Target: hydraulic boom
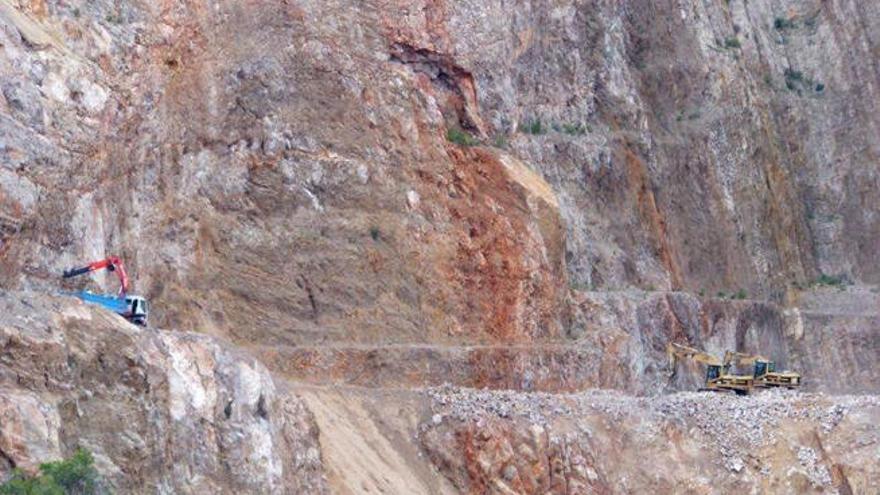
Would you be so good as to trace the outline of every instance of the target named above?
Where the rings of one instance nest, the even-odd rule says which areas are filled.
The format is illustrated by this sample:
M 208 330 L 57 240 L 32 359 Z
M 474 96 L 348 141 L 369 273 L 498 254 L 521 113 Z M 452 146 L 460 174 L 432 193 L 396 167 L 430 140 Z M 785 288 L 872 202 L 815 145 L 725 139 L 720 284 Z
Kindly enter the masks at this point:
M 728 373 L 728 368 L 716 357 L 698 349 L 677 343 L 668 343 L 667 349 L 670 371 L 670 378 L 675 376 L 677 362 L 678 358 L 692 359 L 707 366 L 705 385 L 701 390 L 714 391 L 733 391 L 739 395 L 747 395 L 752 388 L 754 379 L 750 376 L 732 375 Z
M 732 364 L 736 365 L 752 367 L 753 376 L 757 387 L 780 387 L 795 388 L 800 386 L 801 382 L 801 377 L 799 373 L 788 371 L 777 371 L 775 362 L 758 355 L 750 355 L 745 353 L 730 351 L 726 351 L 722 366 L 728 370 Z
M 64 271 L 63 278 L 70 278 L 103 269 L 116 273 L 120 281 L 119 297 L 126 297 L 129 287 L 129 282 L 122 260 L 116 256 L 112 256 L 105 259 L 93 262 L 84 267 Z

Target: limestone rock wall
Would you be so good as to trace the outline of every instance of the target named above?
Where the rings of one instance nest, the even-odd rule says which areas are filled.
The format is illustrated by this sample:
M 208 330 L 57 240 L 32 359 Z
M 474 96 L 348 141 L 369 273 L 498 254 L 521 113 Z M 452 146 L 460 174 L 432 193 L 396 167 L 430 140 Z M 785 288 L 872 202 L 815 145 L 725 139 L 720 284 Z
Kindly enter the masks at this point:
M 321 492 L 324 488 L 316 428 L 308 410 L 282 383 L 388 388 L 442 385 L 557 392 L 599 387 L 648 396 L 695 388 L 703 370 L 684 363 L 671 383 L 662 349 L 673 339 L 719 354 L 728 349 L 762 353 L 804 374 L 809 391 L 876 393 L 880 270 L 875 259 L 880 243 L 879 3 L 851 0 L 558 0 L 314 0 L 218 1 L 0 0 L 0 284 L 6 292 L 0 299 L 1 471 L 62 455 L 81 443 L 95 452 L 102 472 L 119 492 Z M 442 428 L 420 446 L 458 490 L 547 492 L 564 486 L 626 492 L 625 474 L 588 457 L 596 446 L 580 433 L 527 443 L 528 425 L 499 422 L 477 443 L 468 423 Z M 779 458 L 774 474 L 797 464 L 805 474 L 778 480 L 724 478 L 687 442 L 691 418 L 683 424 L 634 422 L 636 429 L 608 433 L 602 452 L 651 447 L 632 440 L 645 431 L 663 431 L 687 461 L 730 490 L 804 491 L 814 486 L 872 490 L 877 480 L 864 456 L 852 466 L 827 453 L 830 482 L 815 485 L 812 453 Z M 101 312 L 55 299 L 58 291 L 84 287 L 115 292 L 112 273 L 61 283 L 61 270 L 113 253 L 125 258 L 136 291 L 151 299 L 153 324 L 194 334 L 135 329 Z M 497 479 L 494 460 L 478 463 L 484 442 L 503 452 L 525 445 L 542 453 Z M 673 490 L 710 486 L 678 470 L 652 487 Z M 472 451 L 465 464 L 442 452 L 451 445 Z M 356 464 L 339 433 L 334 458 Z M 402 467 L 416 454 L 409 444 L 395 460 Z M 370 487 L 407 484 L 405 476 L 385 483 L 370 478 Z M 419 481 L 438 474 L 422 464 Z M 850 437 L 828 439 L 842 451 Z M 803 447 L 820 451 L 821 435 Z M 658 460 L 674 455 L 655 445 Z M 557 463 L 570 477 L 552 475 Z M 332 406 L 321 417 L 332 425 Z
M 193 328 L 243 341 L 283 343 L 531 340 L 564 332 L 557 317 L 564 288 L 735 291 L 780 301 L 792 284 L 806 284 L 823 273 L 866 284 L 880 282 L 872 257 L 880 240 L 877 219 L 876 29 L 880 12 L 865 2 L 603 2 L 429 2 L 269 1 L 256 8 L 231 0 L 206 5 L 190 2 L 65 3 L 3 0 L 3 46 L 3 243 L 0 275 L 7 286 L 52 287 L 61 268 L 109 253 L 121 254 L 129 263 L 137 289 L 154 300 L 156 321 L 166 327 Z M 467 150 L 446 141 L 447 129 L 461 129 L 498 151 Z M 114 282 L 100 277 L 94 282 L 107 289 Z M 529 174 L 511 174 L 510 162 Z
M 227 344 L 196 334 L 140 329 L 113 315 L 68 298 L 4 291 L 0 298 L 0 478 L 16 467 L 33 473 L 40 463 L 66 456 L 80 446 L 95 454 L 96 466 L 113 492 L 129 493 L 322 493 L 325 489 L 316 425 L 301 399 L 277 389 L 266 369 L 259 363 L 228 348 Z

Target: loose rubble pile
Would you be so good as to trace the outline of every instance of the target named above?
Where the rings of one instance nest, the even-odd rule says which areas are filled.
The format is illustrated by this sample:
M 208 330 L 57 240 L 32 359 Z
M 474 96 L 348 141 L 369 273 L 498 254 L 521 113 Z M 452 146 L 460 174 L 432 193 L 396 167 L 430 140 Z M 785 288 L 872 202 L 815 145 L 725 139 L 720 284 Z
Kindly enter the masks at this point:
M 783 421 L 810 421 L 818 424 L 824 433 L 829 433 L 845 418 L 850 410 L 880 407 L 880 396 L 829 396 L 778 389 L 763 390 L 746 397 L 704 392 L 686 392 L 667 395 L 638 397 L 611 390 L 593 390 L 570 394 L 554 394 L 464 389 L 446 386 L 428 390 L 432 401 L 432 424 L 436 426 L 446 420 L 473 422 L 480 426 L 489 418 L 524 420 L 544 428 L 559 420 L 580 418 L 599 414 L 610 423 L 623 425 L 641 421 L 645 427 L 641 434 L 658 437 L 669 422 L 686 429 L 693 428 L 712 442 L 711 446 L 719 454 L 718 459 L 729 471 L 740 472 L 754 451 L 776 441 L 776 430 Z M 819 482 L 828 479 L 828 472 L 821 466 L 817 467 L 805 450 L 797 455 L 802 465 L 812 473 L 811 478 Z M 432 425 L 422 426 L 423 431 Z
M 818 464 L 819 460 L 817 453 L 814 449 L 807 447 L 801 447 L 798 451 L 797 457 L 801 464 L 806 470 L 811 481 L 815 484 L 821 486 L 829 485 L 831 482 L 831 476 L 827 469 L 824 465 Z

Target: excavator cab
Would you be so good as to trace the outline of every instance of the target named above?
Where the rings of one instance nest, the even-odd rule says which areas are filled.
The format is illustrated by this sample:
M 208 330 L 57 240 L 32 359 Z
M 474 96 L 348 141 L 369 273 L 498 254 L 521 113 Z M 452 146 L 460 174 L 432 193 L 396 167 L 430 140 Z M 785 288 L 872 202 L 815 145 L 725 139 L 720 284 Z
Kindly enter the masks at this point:
M 769 361 L 760 360 L 756 360 L 754 364 L 754 377 L 757 378 L 761 377 L 769 373 L 773 373 L 776 371 L 775 362 Z
M 746 395 L 753 387 L 753 377 L 749 375 L 730 375 L 728 362 L 723 363 L 715 357 L 699 349 L 676 343 L 667 343 L 667 351 L 671 378 L 675 376 L 677 358 L 687 358 L 706 365 L 706 384 L 699 390 L 726 392 L 734 392 L 740 395 Z
M 148 304 L 146 299 L 140 296 L 126 296 L 125 299 L 127 307 L 127 313 L 123 315 L 125 317 L 133 323 L 142 326 L 147 326 L 148 310 Z
M 721 366 L 717 365 L 707 365 L 706 383 L 708 384 L 714 380 L 718 379 L 721 375 Z
M 769 387 L 785 387 L 790 389 L 799 387 L 801 384 L 801 377 L 799 373 L 788 371 L 777 371 L 776 363 L 761 356 L 747 354 L 741 352 L 727 351 L 724 358 L 723 365 L 728 367 L 735 364 L 752 366 L 754 383 L 755 381 L 755 386 L 764 388 Z

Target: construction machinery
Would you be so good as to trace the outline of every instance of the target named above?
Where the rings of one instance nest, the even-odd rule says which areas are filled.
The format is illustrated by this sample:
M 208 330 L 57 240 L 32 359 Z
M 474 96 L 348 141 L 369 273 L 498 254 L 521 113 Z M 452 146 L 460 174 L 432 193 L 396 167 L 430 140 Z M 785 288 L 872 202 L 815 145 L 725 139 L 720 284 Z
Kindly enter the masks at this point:
M 88 303 L 98 305 L 117 313 L 138 326 L 146 326 L 149 308 L 146 299 L 140 296 L 128 295 L 129 281 L 122 260 L 114 255 L 108 258 L 90 263 L 84 267 L 67 270 L 63 271 L 63 278 L 70 278 L 104 269 L 116 273 L 120 281 L 120 288 L 117 296 L 96 294 L 88 291 L 81 291 L 73 295 Z
M 729 369 L 731 365 L 735 365 L 748 366 L 752 367 L 754 382 L 754 386 L 763 388 L 776 387 L 785 387 L 791 389 L 801 386 L 801 378 L 800 374 L 790 371 L 777 371 L 775 362 L 758 355 L 751 355 L 739 352 L 726 351 L 722 366 Z
M 706 377 L 704 386 L 700 391 L 733 392 L 739 395 L 747 395 L 753 387 L 754 377 L 747 375 L 733 375 L 728 373 L 728 368 L 718 358 L 698 349 L 677 343 L 668 343 L 667 348 L 671 378 L 675 376 L 678 358 L 687 358 L 706 365 Z

